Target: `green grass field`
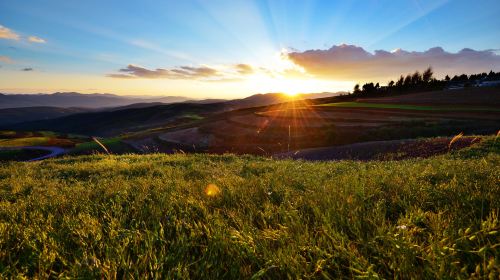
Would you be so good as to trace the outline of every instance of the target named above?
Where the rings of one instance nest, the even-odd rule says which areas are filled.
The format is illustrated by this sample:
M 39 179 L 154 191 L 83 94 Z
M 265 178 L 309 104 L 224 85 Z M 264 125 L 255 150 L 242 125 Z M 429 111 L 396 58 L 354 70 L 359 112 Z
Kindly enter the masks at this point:
M 194 120 L 202 120 L 205 118 L 197 114 L 193 113 L 187 113 L 182 116 L 182 117 Z
M 421 111 L 489 111 L 496 112 L 500 111 L 500 109 L 491 107 L 459 106 L 423 106 L 419 105 L 399 104 L 368 103 L 360 102 L 339 102 L 337 103 L 330 103 L 315 105 L 316 106 L 336 107 L 359 108 L 366 108 L 389 109 L 414 110 Z
M 112 153 L 120 153 L 133 152 L 132 148 L 122 142 L 122 139 L 119 137 L 110 138 L 100 139 L 98 140 Z M 70 154 L 81 154 L 102 153 L 106 152 L 94 141 L 88 141 L 90 142 L 85 142 L 77 144 L 70 152 Z
M 307 162 L 232 155 L 162 155 L 86 156 L 65 158 L 33 163 L 9 163 L 0 165 L 0 278 L 31 277 L 40 278 L 143 278 L 242 279 L 309 279 L 367 278 L 432 279 L 484 278 L 497 279 L 500 274 L 500 168 L 500 143 L 491 137 L 474 146 L 452 154 L 421 160 L 366 162 Z M 206 187 L 210 184 L 216 185 L 212 191 L 207 196 Z
M 42 146 L 47 144 L 51 138 L 49 137 L 42 136 L 40 137 L 30 137 L 20 138 L 4 139 L 0 139 L 0 147 L 10 147 L 31 146 Z

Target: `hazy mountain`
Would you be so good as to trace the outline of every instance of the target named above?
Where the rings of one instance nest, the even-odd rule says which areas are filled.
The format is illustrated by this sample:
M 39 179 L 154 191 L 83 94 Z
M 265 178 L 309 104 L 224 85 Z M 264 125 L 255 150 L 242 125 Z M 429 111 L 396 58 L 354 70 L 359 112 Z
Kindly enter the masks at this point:
M 229 101 L 226 99 L 203 99 L 199 100 L 191 100 L 185 101 L 186 103 L 203 104 L 219 103 Z
M 279 93 L 258 94 L 250 96 L 246 98 L 227 101 L 223 99 L 213 99 L 193 100 L 185 97 L 177 96 L 163 96 L 159 97 L 139 96 L 123 96 L 111 94 L 103 94 L 99 93 L 89 94 L 84 94 L 73 92 L 59 92 L 51 94 L 4 94 L 0 93 L 0 109 L 11 108 L 36 107 L 52 107 L 69 108 L 73 107 L 84 108 L 107 108 L 128 106 L 134 104 L 145 104 L 134 107 L 146 107 L 149 102 L 152 106 L 160 104 L 168 104 L 180 102 L 203 104 L 226 102 L 233 104 L 244 104 L 244 106 L 257 106 L 266 105 L 274 103 L 286 102 L 289 98 L 287 95 Z M 316 93 L 314 94 L 302 94 L 295 97 L 298 99 L 309 99 L 337 95 L 340 93 Z
M 257 94 L 241 99 L 237 99 L 228 101 L 225 103 L 234 108 L 232 109 L 237 109 L 249 107 L 254 107 L 263 106 L 281 103 L 288 102 L 292 99 L 289 95 L 282 93 L 267 93 L 265 94 Z M 345 93 L 343 92 L 338 92 L 334 93 L 324 92 L 326 93 L 321 93 L 299 94 L 292 98 L 296 100 L 310 99 L 321 98 L 335 96 Z
M 189 98 L 177 96 L 153 97 L 130 97 L 111 94 L 84 94 L 73 92 L 67 92 L 61 93 L 48 94 L 0 94 L 0 109 L 7 108 L 32 107 L 38 107 L 45 106 L 67 108 L 73 107 L 88 108 L 99 108 L 124 106 L 136 103 L 152 103 L 156 102 L 167 103 L 184 102 Z

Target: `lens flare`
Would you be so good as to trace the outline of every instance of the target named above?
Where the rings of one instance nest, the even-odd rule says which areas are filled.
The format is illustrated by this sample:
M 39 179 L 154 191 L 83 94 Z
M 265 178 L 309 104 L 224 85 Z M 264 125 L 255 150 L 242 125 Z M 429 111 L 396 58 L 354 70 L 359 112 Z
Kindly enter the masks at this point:
M 208 184 L 204 191 L 207 196 L 212 197 L 218 196 L 221 192 L 221 190 L 214 184 Z

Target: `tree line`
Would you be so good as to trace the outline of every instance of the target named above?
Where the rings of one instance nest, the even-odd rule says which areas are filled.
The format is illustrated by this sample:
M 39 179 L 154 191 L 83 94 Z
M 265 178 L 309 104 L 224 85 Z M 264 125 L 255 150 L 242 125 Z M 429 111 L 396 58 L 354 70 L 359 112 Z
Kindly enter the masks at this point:
M 493 72 L 468 75 L 464 74 L 456 75 L 451 79 L 447 74 L 445 78 L 440 80 L 433 77 L 434 73 L 431 67 L 429 67 L 421 73 L 416 71 L 405 76 L 401 75 L 396 81 L 392 80 L 385 86 L 381 86 L 378 82 L 374 84 L 374 82 L 366 83 L 361 86 L 358 84 L 355 85 L 353 91 L 349 96 L 356 96 L 360 95 L 365 96 L 369 95 L 390 94 L 407 93 L 424 91 L 441 90 L 445 89 L 449 85 L 455 83 L 462 83 L 465 87 L 470 86 L 480 81 L 491 81 L 500 80 L 500 72 Z

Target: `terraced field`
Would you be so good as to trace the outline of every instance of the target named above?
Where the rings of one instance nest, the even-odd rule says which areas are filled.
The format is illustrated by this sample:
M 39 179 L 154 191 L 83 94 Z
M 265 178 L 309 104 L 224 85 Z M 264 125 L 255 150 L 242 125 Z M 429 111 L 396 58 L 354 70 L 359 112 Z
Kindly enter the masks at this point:
M 257 109 L 253 111 L 241 112 L 212 121 L 204 122 L 192 128 L 168 131 L 159 137 L 167 143 L 174 143 L 182 149 L 189 150 L 191 146 L 217 153 L 227 152 L 261 154 L 274 154 L 309 148 L 342 145 L 367 141 L 402 139 L 418 137 L 443 136 L 451 136 L 463 132 L 467 134 L 487 134 L 496 133 L 500 127 L 500 107 L 491 107 L 479 106 L 461 107 L 441 105 L 425 106 L 406 104 L 387 104 L 356 102 L 345 102 L 332 104 L 296 106 L 292 104 Z

